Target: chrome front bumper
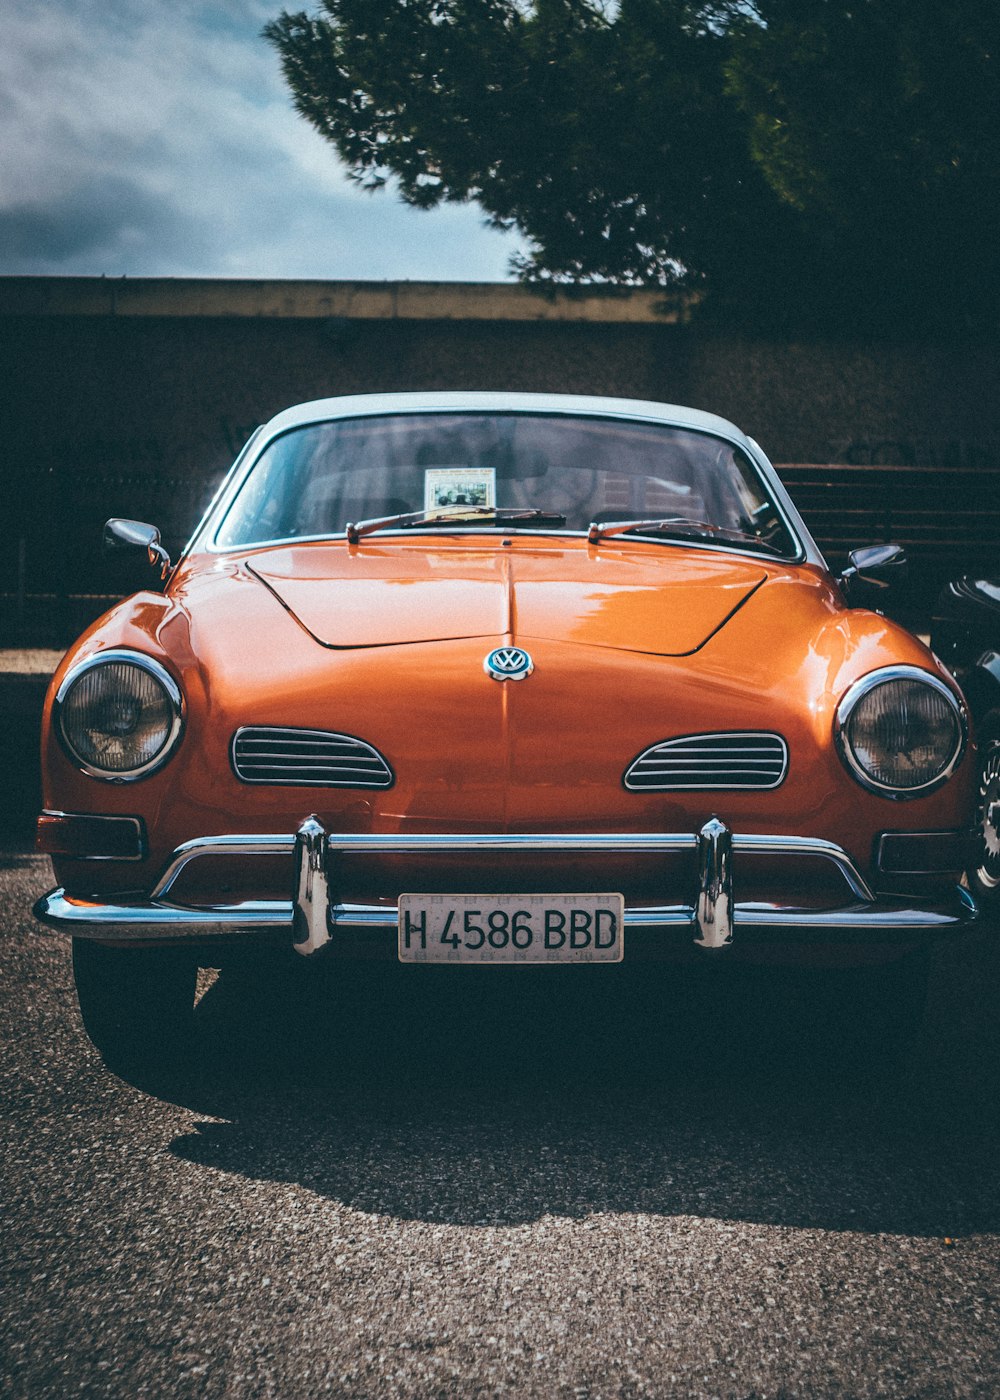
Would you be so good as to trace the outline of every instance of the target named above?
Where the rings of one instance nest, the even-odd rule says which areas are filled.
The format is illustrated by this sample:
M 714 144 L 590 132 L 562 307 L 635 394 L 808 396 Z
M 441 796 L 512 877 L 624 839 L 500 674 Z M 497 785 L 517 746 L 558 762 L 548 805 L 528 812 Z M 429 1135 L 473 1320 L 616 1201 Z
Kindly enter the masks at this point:
M 336 939 L 339 930 L 378 932 L 396 931 L 396 905 L 339 903 L 330 883 L 338 855 L 366 853 L 516 852 L 618 854 L 672 854 L 697 851 L 699 875 L 692 903 L 625 908 L 625 928 L 671 933 L 687 928 L 696 947 L 718 951 L 749 935 L 752 941 L 894 942 L 958 932 L 976 918 L 978 910 L 969 892 L 957 887 L 951 899 L 927 904 L 877 898 L 847 853 L 834 843 L 814 838 L 734 833 L 715 816 L 697 833 L 631 834 L 331 834 L 312 816 L 292 835 L 227 835 L 199 838 L 181 845 L 149 897 L 97 903 L 54 890 L 38 901 L 33 912 L 42 923 L 73 935 L 111 941 L 152 941 L 287 931 L 299 953 L 310 954 Z M 843 879 L 851 902 L 828 910 L 733 901 L 733 859 L 742 853 L 817 858 L 832 863 Z M 192 906 L 171 901 L 170 895 L 182 872 L 194 861 L 219 856 L 293 856 L 295 870 L 292 899 Z

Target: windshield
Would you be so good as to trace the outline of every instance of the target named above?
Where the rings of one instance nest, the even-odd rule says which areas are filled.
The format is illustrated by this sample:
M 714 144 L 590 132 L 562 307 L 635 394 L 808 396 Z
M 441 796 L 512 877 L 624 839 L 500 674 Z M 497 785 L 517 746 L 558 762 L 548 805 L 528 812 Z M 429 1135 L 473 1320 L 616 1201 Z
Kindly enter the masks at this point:
M 671 522 L 647 533 L 658 538 L 700 538 L 719 546 L 793 555 L 797 547 L 755 466 L 736 446 L 708 433 L 618 419 L 532 414 L 462 412 L 406 414 L 336 420 L 291 430 L 267 446 L 230 506 L 215 539 L 216 547 L 229 548 L 341 534 L 358 522 L 377 520 L 380 526 L 405 528 L 588 531 L 591 525 L 632 521 L 636 535 L 653 521 Z M 527 513 L 521 521 L 510 518 L 515 510 Z

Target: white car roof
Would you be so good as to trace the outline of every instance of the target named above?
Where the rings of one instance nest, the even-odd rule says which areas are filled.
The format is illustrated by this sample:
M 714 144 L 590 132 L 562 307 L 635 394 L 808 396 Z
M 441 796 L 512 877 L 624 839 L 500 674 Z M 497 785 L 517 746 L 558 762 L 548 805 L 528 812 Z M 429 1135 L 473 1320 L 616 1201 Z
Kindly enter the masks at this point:
M 281 412 L 264 425 L 264 435 L 269 438 L 288 429 L 328 419 L 404 412 L 473 410 L 601 415 L 650 420 L 674 426 L 715 433 L 752 451 L 750 441 L 740 429 L 723 417 L 686 407 L 649 401 L 613 397 L 517 392 L 426 391 L 357 395 L 320 399 L 293 406 Z

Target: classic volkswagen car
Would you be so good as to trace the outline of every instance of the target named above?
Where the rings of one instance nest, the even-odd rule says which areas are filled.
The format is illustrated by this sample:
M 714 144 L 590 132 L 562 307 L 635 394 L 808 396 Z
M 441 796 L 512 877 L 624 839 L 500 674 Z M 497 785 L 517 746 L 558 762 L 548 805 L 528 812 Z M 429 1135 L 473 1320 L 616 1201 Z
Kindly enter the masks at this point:
M 37 845 L 52 856 L 59 885 L 36 906 L 40 919 L 71 935 L 84 1025 L 105 1053 L 163 1045 L 191 1013 L 197 962 L 217 967 L 228 950 L 258 939 L 326 958 L 381 956 L 419 964 L 605 964 L 649 958 L 794 957 L 844 963 L 900 958 L 933 936 L 960 933 L 977 911 L 959 882 L 968 856 L 974 780 L 962 693 L 922 642 L 874 610 L 903 561 L 892 545 L 859 550 L 835 581 L 762 450 L 726 420 L 651 402 L 522 394 L 434 393 L 352 397 L 307 403 L 280 414 L 253 435 L 177 564 L 170 566 L 153 526 L 115 519 L 105 527 L 109 548 L 139 551 L 168 581 L 116 605 L 71 648 L 53 680 L 44 722 L 44 800 Z

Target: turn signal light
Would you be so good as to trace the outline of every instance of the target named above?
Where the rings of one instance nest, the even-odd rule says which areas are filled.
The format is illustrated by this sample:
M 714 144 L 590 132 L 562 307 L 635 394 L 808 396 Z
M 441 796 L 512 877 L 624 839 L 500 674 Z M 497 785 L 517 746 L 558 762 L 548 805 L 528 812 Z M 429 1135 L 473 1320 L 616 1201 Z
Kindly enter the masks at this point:
M 35 849 L 44 854 L 91 860 L 142 860 L 146 847 L 144 823 L 141 818 L 132 816 L 118 817 L 43 811 L 37 819 Z
M 975 831 L 948 830 L 931 832 L 885 832 L 878 837 L 876 843 L 876 863 L 881 872 L 892 875 L 959 874 L 971 865 L 977 853 L 977 838 L 982 834 Z

